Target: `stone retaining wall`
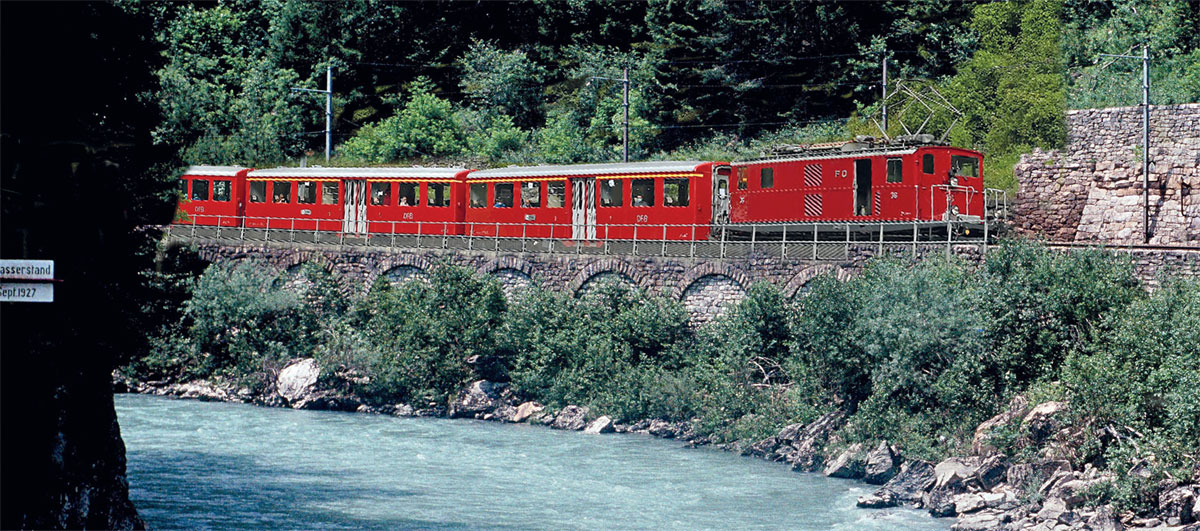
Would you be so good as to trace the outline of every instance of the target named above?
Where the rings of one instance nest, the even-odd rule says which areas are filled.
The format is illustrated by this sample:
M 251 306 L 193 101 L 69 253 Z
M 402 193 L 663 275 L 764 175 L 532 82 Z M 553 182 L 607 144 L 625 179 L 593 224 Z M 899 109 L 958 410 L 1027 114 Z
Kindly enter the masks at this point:
M 1142 184 L 1142 114 L 1140 106 L 1072 111 L 1067 112 L 1068 144 L 1065 150 L 1036 151 L 1023 157 L 1014 169 L 1020 189 L 1013 203 L 1014 224 L 1018 232 L 1057 241 L 1121 245 L 1142 244 L 1143 211 Z M 1200 245 L 1200 103 L 1151 107 L 1150 149 L 1151 163 L 1149 194 L 1151 245 Z

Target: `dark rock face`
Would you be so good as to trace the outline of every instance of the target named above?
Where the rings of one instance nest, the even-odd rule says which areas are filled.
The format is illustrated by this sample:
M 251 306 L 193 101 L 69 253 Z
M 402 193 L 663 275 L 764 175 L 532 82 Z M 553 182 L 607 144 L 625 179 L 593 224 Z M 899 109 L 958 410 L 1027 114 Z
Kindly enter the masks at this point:
M 925 493 L 933 486 L 935 479 L 933 464 L 925 461 L 915 460 L 910 460 L 901 465 L 896 475 L 884 485 L 877 494 L 883 493 L 891 496 L 899 502 L 908 503 L 917 503 L 921 501 Z
M 861 453 L 862 449 L 861 444 L 854 444 L 839 454 L 824 467 L 824 476 L 849 479 L 857 479 L 862 477 L 864 473 L 864 463 L 861 457 Z
M 1158 504 L 1160 517 L 1164 519 L 1168 525 L 1184 525 L 1193 523 L 1200 519 L 1200 515 L 1194 514 L 1194 509 L 1200 499 L 1200 485 L 1188 485 L 1164 491 L 1159 495 Z
M 497 408 L 507 404 L 503 402 L 502 394 L 509 388 L 506 384 L 499 384 L 485 380 L 478 380 L 462 390 L 451 404 L 448 412 L 451 418 L 475 417 L 490 413 Z
M 568 405 L 560 411 L 551 424 L 551 428 L 576 431 L 581 430 L 585 427 L 585 420 L 589 408 L 572 405 Z
M 867 455 L 866 460 L 863 479 L 866 483 L 880 485 L 887 483 L 891 478 L 895 476 L 899 469 L 900 458 L 892 448 L 887 441 L 882 441 L 878 447 Z
M 776 436 L 780 444 L 773 453 L 773 460 L 784 461 L 792 464 L 794 470 L 815 471 L 821 468 L 824 462 L 823 451 L 833 434 L 843 423 L 845 419 L 845 411 L 838 410 L 826 414 L 807 425 L 794 424 L 786 427 Z

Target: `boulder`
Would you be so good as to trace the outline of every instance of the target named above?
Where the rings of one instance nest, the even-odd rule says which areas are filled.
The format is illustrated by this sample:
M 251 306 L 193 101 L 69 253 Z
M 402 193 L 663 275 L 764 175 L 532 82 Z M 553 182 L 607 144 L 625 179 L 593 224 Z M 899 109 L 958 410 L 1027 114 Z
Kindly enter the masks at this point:
M 399 417 L 407 417 L 414 416 L 414 410 L 411 405 L 405 404 L 395 404 L 391 409 L 391 415 Z
M 662 420 L 656 419 L 651 421 L 646 431 L 651 435 L 658 437 L 670 439 L 678 438 L 686 432 L 686 426 L 680 423 L 674 423 Z
M 498 420 L 506 422 L 510 422 L 510 419 L 517 413 L 517 408 L 508 403 L 502 403 L 491 412 L 483 416 L 484 420 Z
M 1039 445 L 1052 435 L 1058 432 L 1061 428 L 1061 423 L 1057 417 L 1059 413 L 1067 409 L 1067 404 L 1063 402 L 1046 402 L 1036 406 L 1030 410 L 1022 420 L 1023 430 L 1035 445 Z
M 165 394 L 175 395 L 181 398 L 195 399 L 205 401 L 230 401 L 230 394 L 223 389 L 207 381 L 196 381 L 173 385 L 168 387 Z
M 898 503 L 894 496 L 889 493 L 881 491 L 873 494 L 858 497 L 856 505 L 860 508 L 873 508 L 871 509 L 896 507 Z
M 507 384 L 499 384 L 486 380 L 480 380 L 472 383 L 462 390 L 450 405 L 448 412 L 451 418 L 476 417 L 490 412 L 501 405 L 501 393 L 507 388 Z
M 1050 498 L 1043 503 L 1042 508 L 1037 514 L 1038 520 L 1059 521 L 1070 510 L 1062 499 Z
M 1010 517 L 1006 512 L 997 510 L 985 510 L 961 517 L 955 524 L 951 526 L 952 531 L 991 531 L 1003 528 L 1005 524 L 1010 521 Z
M 741 455 L 765 458 L 769 459 L 773 457 L 776 450 L 780 444 L 780 438 L 772 436 L 753 444 L 745 448 L 740 451 Z
M 320 375 L 320 370 L 314 358 L 304 358 L 292 362 L 281 370 L 276 380 L 276 393 L 288 402 L 292 407 L 296 407 L 301 403 L 312 399 L 316 391 L 317 382 Z
M 914 503 L 922 501 L 924 495 L 932 486 L 935 480 L 934 467 L 931 463 L 917 460 L 911 460 L 905 462 L 901 465 L 897 474 L 883 486 L 877 494 L 883 493 L 889 495 L 899 502 Z
M 955 508 L 955 512 L 960 515 L 977 511 L 986 508 L 987 505 L 982 495 L 975 493 L 966 493 L 953 496 L 953 501 Z
M 861 458 L 862 444 L 854 444 L 842 452 L 825 466 L 823 472 L 824 476 L 851 479 L 857 479 L 862 477 L 864 473 L 864 464 Z
M 1006 457 L 1000 454 L 994 454 L 985 458 L 980 464 L 975 473 L 975 479 L 984 490 L 989 490 L 1003 483 L 1006 480 L 1009 463 Z
M 982 461 L 977 457 L 951 457 L 937 464 L 934 468 L 934 481 L 933 490 L 946 490 L 955 493 L 962 491 L 968 481 L 975 477 Z
M 782 445 L 775 452 L 776 460 L 788 461 L 795 470 L 815 471 L 821 468 L 823 463 L 822 451 L 830 441 L 835 431 L 841 427 L 845 419 L 845 411 L 837 410 L 821 416 L 814 421 L 797 430 L 793 429 L 795 425 L 784 428 L 778 437 L 783 441 L 788 441 L 787 445 Z
M 610 433 L 614 431 L 613 421 L 609 416 L 605 415 L 594 420 L 586 426 L 583 433 L 594 434 Z
M 1195 522 L 1200 515 L 1195 514 L 1194 510 L 1200 497 L 1200 485 L 1188 485 L 1166 490 L 1158 496 L 1158 516 L 1170 525 L 1186 525 Z
M 537 413 L 541 412 L 546 408 L 538 402 L 528 401 L 517 406 L 514 413 L 508 420 L 515 423 L 524 422 Z
M 1028 410 L 1028 401 L 1023 395 L 1017 395 L 1010 402 L 1006 410 L 979 425 L 975 431 L 972 443 L 972 454 L 981 456 L 994 454 L 999 450 L 990 444 L 991 432 L 998 427 L 1010 424 L 1016 419 L 1025 416 Z
M 568 405 L 560 411 L 551 424 L 551 428 L 576 431 L 583 429 L 585 425 L 585 419 L 589 408 L 572 405 Z
M 876 449 L 867 454 L 863 479 L 866 483 L 880 485 L 887 483 L 897 473 L 900 460 L 887 441 L 882 441 Z
M 1121 531 L 1125 528 L 1115 516 L 1110 506 L 1104 505 L 1098 508 L 1094 514 L 1087 519 L 1087 527 L 1094 531 Z

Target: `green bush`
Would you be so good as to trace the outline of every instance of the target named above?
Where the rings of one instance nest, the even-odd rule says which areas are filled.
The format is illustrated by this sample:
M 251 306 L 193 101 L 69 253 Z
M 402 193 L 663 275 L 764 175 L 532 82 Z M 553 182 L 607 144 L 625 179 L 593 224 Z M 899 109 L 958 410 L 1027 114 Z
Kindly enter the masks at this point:
M 1096 335 L 1091 350 L 1074 353 L 1066 365 L 1063 374 L 1077 421 L 1098 441 L 1102 430 L 1117 434 L 1117 441 L 1102 455 L 1092 455 L 1085 458 L 1105 460 L 1110 469 L 1126 470 L 1143 461 L 1151 475 L 1144 478 L 1122 473 L 1112 495 L 1125 506 L 1137 507 L 1153 496 L 1158 482 L 1165 479 L 1181 482 L 1190 477 L 1200 452 L 1200 280 L 1171 280 L 1157 291 L 1108 316 L 1103 332 Z M 1093 450 L 1102 451 L 1103 447 L 1092 445 Z
M 504 318 L 507 304 L 496 280 L 476 275 L 460 267 L 440 266 L 430 272 L 428 281 L 414 280 L 393 289 L 386 280 L 378 281 L 361 305 L 352 312 L 356 326 L 362 326 L 370 347 L 350 349 L 366 357 L 356 364 L 366 368 L 372 379 L 362 392 L 372 399 L 389 403 L 406 402 L 424 406 L 430 403 L 443 404 L 469 381 L 471 373 L 467 360 L 473 356 L 492 356 L 498 354 L 496 332 Z
M 451 102 L 440 98 L 433 93 L 434 87 L 428 78 L 417 78 L 410 88 L 410 95 L 403 108 L 395 115 L 361 128 L 354 136 L 339 147 L 339 155 L 372 163 L 384 163 L 421 157 L 443 157 L 461 154 L 465 147 L 465 140 L 461 126 L 456 119 Z

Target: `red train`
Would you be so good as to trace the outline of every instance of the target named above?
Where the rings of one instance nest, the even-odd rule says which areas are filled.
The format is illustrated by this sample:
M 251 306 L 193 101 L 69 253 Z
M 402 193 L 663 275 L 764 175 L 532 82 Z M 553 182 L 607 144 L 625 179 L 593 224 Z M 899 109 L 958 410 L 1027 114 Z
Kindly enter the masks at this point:
M 584 241 L 605 240 L 706 240 L 715 226 L 734 231 L 753 225 L 756 231 L 784 230 L 798 224 L 808 227 L 895 222 L 978 222 L 986 217 L 980 153 L 939 145 L 875 145 L 855 142 L 805 147 L 771 158 L 730 163 L 711 161 L 676 161 L 512 167 L 483 170 L 456 168 L 256 168 L 193 166 L 182 176 L 183 194 L 176 223 L 343 233 L 347 235 L 390 234 L 425 234 L 543 238 Z

